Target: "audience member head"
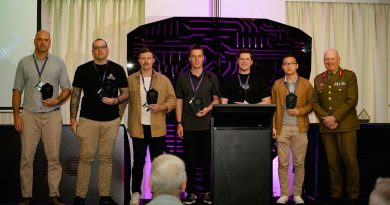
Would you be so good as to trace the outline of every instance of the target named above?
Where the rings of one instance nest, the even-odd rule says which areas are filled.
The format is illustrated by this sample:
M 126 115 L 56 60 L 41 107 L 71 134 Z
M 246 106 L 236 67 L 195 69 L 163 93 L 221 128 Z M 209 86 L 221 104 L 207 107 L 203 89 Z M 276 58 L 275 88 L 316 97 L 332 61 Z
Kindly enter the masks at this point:
M 152 168 L 150 180 L 151 189 L 153 193 L 154 197 L 162 194 L 171 195 L 179 197 L 181 192 L 185 190 L 186 186 L 187 177 L 186 175 L 184 162 L 176 156 L 169 154 L 162 154 L 154 159 L 152 163 Z
M 390 178 L 378 178 L 374 189 L 371 193 L 369 199 L 369 205 L 389 205 L 390 203 Z

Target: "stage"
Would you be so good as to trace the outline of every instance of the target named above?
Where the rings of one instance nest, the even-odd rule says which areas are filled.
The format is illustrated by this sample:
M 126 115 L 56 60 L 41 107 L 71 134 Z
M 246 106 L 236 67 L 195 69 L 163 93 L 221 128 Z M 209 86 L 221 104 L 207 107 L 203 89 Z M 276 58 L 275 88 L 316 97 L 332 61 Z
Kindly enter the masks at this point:
M 390 143 L 390 138 L 383 133 L 390 133 L 390 124 L 374 123 L 361 124 L 361 128 L 358 132 L 358 157 L 360 173 L 360 188 L 361 192 L 360 197 L 361 204 L 367 204 L 369 194 L 374 187 L 375 181 L 378 177 L 390 177 L 390 158 L 385 156 L 390 156 L 390 150 L 388 146 Z M 12 125 L 0 125 L 0 131 L 1 135 L 0 140 L 0 204 L 16 204 L 20 197 L 19 163 L 20 161 L 20 141 L 19 134 L 14 130 Z M 329 198 L 328 183 L 328 177 L 325 157 L 321 141 L 319 135 L 318 124 L 311 124 L 308 134 L 309 138 L 306 160 L 306 173 L 304 185 L 304 198 L 308 204 L 326 204 Z M 128 204 L 130 185 L 129 181 L 130 177 L 131 154 L 131 140 L 128 136 L 124 126 L 121 126 L 120 131 L 118 135 L 113 158 L 113 176 L 111 189 L 115 200 L 121 204 Z M 78 161 L 78 141 L 71 131 L 68 125 L 64 124 L 60 157 L 63 167 L 63 174 L 60 188 L 60 192 L 64 200 L 67 204 L 71 204 L 72 200 L 74 196 L 76 169 Z M 37 149 L 34 164 L 34 193 L 33 204 L 46 204 L 48 200 L 47 171 L 47 165 L 41 142 Z M 176 139 L 174 135 L 174 128 L 171 124 L 168 129 L 170 137 L 167 137 L 167 152 L 175 154 L 175 150 L 177 150 L 177 155 L 181 156 L 183 149 L 180 145 L 181 141 Z M 96 174 L 93 170 L 88 197 L 89 204 L 96 204 L 98 199 L 97 182 Z M 278 198 L 273 197 L 273 203 Z M 94 163 L 94 168 L 98 163 Z M 146 198 L 144 201 L 149 202 Z

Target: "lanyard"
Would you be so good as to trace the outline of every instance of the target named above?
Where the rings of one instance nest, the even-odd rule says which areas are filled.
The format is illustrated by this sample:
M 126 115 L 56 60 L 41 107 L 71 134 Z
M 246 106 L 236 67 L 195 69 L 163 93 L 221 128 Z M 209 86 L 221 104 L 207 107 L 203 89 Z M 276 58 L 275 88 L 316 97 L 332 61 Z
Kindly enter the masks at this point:
M 141 69 L 140 72 L 143 84 L 143 88 L 144 88 L 146 94 L 152 87 L 152 83 L 153 79 L 154 70 L 152 71 L 151 80 L 149 85 L 149 89 L 147 90 L 146 90 L 144 78 L 142 74 Z
M 95 63 L 93 62 L 94 67 L 97 75 L 101 83 L 101 88 L 102 88 L 105 80 L 108 64 L 109 60 L 108 62 L 108 59 L 105 67 L 104 73 L 101 79 L 97 68 Z
M 192 79 L 191 74 L 191 70 L 189 73 L 189 77 L 192 88 L 193 93 L 195 96 L 195 94 L 198 90 L 202 81 L 204 76 L 204 72 L 202 72 L 201 76 L 201 80 L 200 78 L 198 85 L 197 84 L 196 89 L 195 89 Z
M 296 83 L 294 83 L 294 89 L 293 93 L 295 96 L 296 91 L 298 87 L 299 79 L 299 75 L 296 80 Z M 284 79 L 286 79 L 285 82 L 286 87 L 289 94 L 291 94 L 290 90 L 288 86 L 288 82 L 286 78 Z
M 242 88 L 246 91 L 248 88 L 249 90 L 249 85 L 248 84 L 250 76 L 250 74 L 248 74 L 245 84 L 242 84 L 242 82 L 239 72 L 238 74 L 238 78 L 241 89 Z
M 47 56 L 43 65 L 41 69 L 42 70 L 39 70 L 37 62 L 33 53 L 33 57 L 36 69 L 39 76 L 39 79 L 41 79 L 41 76 L 43 72 L 48 59 L 48 56 Z

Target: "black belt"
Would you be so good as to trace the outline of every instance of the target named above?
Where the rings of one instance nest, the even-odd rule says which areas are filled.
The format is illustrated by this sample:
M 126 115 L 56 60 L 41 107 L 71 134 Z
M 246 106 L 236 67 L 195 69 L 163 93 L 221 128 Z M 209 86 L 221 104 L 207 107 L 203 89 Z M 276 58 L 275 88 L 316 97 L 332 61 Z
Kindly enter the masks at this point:
M 61 109 L 59 107 L 51 111 L 45 112 L 35 112 L 38 113 L 48 113 L 53 112 Z

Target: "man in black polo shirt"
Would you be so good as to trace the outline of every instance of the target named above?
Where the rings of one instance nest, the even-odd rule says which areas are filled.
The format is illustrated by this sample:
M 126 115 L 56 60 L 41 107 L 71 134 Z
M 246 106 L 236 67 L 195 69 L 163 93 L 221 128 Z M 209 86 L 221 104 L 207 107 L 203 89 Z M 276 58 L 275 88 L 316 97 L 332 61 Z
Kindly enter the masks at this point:
M 210 191 L 211 183 L 210 176 L 211 140 L 210 123 L 212 106 L 219 103 L 219 99 L 218 94 L 219 84 L 218 80 L 214 74 L 203 69 L 204 54 L 203 49 L 200 45 L 193 45 L 189 51 L 189 60 L 191 64 L 191 69 L 178 77 L 176 84 L 176 93 L 177 97 L 176 108 L 176 116 L 178 124 L 177 129 L 177 133 L 183 140 L 185 151 L 184 153 L 188 177 L 187 194 L 184 204 L 195 204 L 197 197 L 195 191 L 195 170 L 198 164 L 202 168 L 204 192 L 203 202 L 207 204 L 212 204 Z
M 222 104 L 271 104 L 271 94 L 264 79 L 255 73 L 251 72 L 251 66 L 253 63 L 252 53 L 250 49 L 241 49 L 238 55 L 237 63 L 239 67 L 237 75 L 233 75 L 224 82 L 222 89 Z

